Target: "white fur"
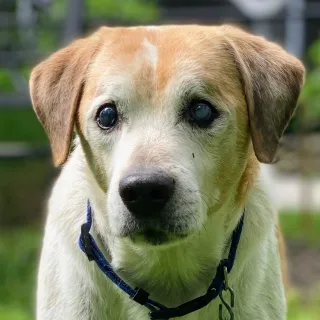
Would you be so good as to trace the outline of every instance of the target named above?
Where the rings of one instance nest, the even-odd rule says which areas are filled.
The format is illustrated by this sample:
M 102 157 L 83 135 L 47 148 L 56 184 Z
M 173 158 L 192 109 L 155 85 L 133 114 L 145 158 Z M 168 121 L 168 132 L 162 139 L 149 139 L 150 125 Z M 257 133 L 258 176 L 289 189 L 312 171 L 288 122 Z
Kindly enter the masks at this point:
M 144 38 L 143 45 L 144 47 L 146 52 L 146 56 L 154 70 L 156 69 L 157 65 L 157 61 L 158 57 L 157 53 L 157 49 L 149 40 L 145 39 Z
M 146 29 L 149 30 L 153 30 L 160 31 L 161 29 L 161 27 L 157 26 L 146 26 Z

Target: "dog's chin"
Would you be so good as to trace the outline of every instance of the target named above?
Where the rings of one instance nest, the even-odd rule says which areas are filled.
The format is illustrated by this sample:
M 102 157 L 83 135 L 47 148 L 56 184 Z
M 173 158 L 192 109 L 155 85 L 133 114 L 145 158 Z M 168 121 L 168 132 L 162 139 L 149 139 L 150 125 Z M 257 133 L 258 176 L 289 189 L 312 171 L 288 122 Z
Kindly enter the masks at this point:
M 128 237 L 134 244 L 139 245 L 148 245 L 161 248 L 163 247 L 175 245 L 180 243 L 180 242 L 185 240 L 188 236 L 188 234 L 183 233 L 174 233 L 157 230 L 151 229 L 145 229 L 145 230 L 128 236 Z

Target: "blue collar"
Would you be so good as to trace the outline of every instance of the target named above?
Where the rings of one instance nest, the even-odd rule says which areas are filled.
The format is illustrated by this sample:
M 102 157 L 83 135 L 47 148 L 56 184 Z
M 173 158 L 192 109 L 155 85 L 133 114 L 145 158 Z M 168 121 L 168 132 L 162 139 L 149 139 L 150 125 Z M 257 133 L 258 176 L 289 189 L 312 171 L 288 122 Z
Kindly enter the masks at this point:
M 94 261 L 103 273 L 119 288 L 127 294 L 133 300 L 149 309 L 151 320 L 162 319 L 169 319 L 183 316 L 200 309 L 206 306 L 213 300 L 220 296 L 221 301 L 229 313 L 231 320 L 234 316 L 232 310 L 234 303 L 233 291 L 228 285 L 227 280 L 227 276 L 233 268 L 238 245 L 242 231 L 245 211 L 244 211 L 238 224 L 232 235 L 231 245 L 228 258 L 221 260 L 216 270 L 216 274 L 211 283 L 207 291 L 204 295 L 189 301 L 179 306 L 173 308 L 169 308 L 149 298 L 149 293 L 140 288 L 133 288 L 119 277 L 115 272 L 100 250 L 91 234 L 89 233 L 92 225 L 92 210 L 89 200 L 87 206 L 87 222 L 81 226 L 81 234 L 79 238 L 79 246 L 83 252 L 87 255 L 89 261 Z M 222 290 L 228 290 L 231 295 L 231 303 L 229 304 L 225 301 L 222 295 Z M 219 307 L 219 319 L 222 319 L 222 304 Z

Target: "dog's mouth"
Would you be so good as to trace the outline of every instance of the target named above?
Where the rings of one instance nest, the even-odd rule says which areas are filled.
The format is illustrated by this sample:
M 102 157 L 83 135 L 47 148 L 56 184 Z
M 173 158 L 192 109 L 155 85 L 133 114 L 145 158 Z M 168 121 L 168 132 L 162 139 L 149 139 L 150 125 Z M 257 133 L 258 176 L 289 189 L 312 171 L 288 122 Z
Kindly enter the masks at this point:
M 130 238 L 134 243 L 146 243 L 154 246 L 158 246 L 166 244 L 170 244 L 178 241 L 188 236 L 187 235 L 187 234 L 174 233 L 170 233 L 162 231 L 149 228 L 134 235 L 131 235 Z

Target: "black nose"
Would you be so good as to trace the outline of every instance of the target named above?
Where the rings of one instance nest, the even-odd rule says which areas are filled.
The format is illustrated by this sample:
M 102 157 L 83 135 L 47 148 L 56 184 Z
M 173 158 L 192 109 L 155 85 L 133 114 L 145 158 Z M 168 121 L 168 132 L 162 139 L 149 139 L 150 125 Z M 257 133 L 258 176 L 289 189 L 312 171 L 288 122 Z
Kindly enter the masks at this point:
M 140 217 L 147 217 L 160 212 L 171 197 L 174 190 L 174 179 L 163 171 L 156 169 L 144 168 L 142 169 L 137 169 L 128 173 L 119 183 L 119 193 L 124 203 L 131 213 Z

